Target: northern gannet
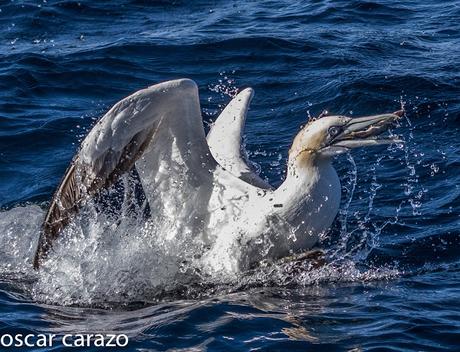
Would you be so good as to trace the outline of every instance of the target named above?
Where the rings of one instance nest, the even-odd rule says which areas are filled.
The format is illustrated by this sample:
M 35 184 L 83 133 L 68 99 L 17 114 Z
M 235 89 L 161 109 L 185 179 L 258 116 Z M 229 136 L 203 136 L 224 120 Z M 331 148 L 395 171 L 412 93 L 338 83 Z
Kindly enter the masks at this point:
M 287 174 L 283 183 L 276 190 L 249 167 L 242 153 L 241 139 L 248 107 L 253 95 L 252 89 L 248 88 L 240 92 L 221 113 L 206 137 L 202 120 L 197 84 L 188 78 L 160 83 L 139 91 L 118 102 L 99 120 L 83 141 L 80 149 L 73 159 L 53 197 L 43 224 L 33 266 L 38 268 L 62 230 L 66 227 L 83 204 L 102 189 L 110 187 L 124 174 L 136 168 L 153 218 L 161 215 L 161 222 L 168 218 L 179 233 L 198 237 L 207 249 L 203 254 L 203 265 L 212 271 L 233 274 L 250 268 L 266 257 L 275 259 L 315 246 L 321 233 L 327 232 L 339 210 L 341 191 L 339 178 L 332 164 L 333 157 L 357 147 L 400 142 L 397 138 L 376 138 L 392 124 L 403 112 L 355 118 L 343 116 L 327 116 L 308 122 L 296 136 L 289 151 Z

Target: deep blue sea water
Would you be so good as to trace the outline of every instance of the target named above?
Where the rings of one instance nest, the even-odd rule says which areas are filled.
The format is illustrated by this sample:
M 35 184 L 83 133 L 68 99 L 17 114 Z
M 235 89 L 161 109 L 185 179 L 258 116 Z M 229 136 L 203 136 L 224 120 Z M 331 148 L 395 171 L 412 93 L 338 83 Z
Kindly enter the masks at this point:
M 94 1 L 46 0 L 40 1 L 0 0 L 0 314 L 0 333 L 126 333 L 131 339 L 127 350 L 146 351 L 181 350 L 352 351 L 460 351 L 460 3 L 459 1 L 376 1 L 150 1 L 134 0 Z M 106 295 L 96 297 L 92 286 L 100 286 L 104 278 L 66 284 L 42 280 L 31 269 L 31 258 L 46 205 L 85 133 L 110 106 L 132 92 L 157 82 L 182 77 L 193 78 L 199 86 L 205 126 L 214 120 L 236 90 L 250 85 L 256 91 L 247 122 L 245 141 L 250 159 L 257 165 L 262 176 L 277 186 L 283 178 L 288 148 L 300 126 L 323 111 L 354 116 L 396 111 L 404 104 L 406 115 L 399 130 L 406 141 L 404 148 L 388 147 L 358 150 L 335 161 L 343 185 L 342 209 L 328 236 L 319 245 L 328 255 L 331 264 L 310 271 L 301 265 L 248 274 L 238 283 L 180 290 L 164 295 L 145 285 L 133 295 L 136 273 L 116 272 L 117 282 L 107 283 Z M 51 274 L 53 278 L 67 277 L 64 269 Z M 65 350 L 59 343 L 53 351 Z

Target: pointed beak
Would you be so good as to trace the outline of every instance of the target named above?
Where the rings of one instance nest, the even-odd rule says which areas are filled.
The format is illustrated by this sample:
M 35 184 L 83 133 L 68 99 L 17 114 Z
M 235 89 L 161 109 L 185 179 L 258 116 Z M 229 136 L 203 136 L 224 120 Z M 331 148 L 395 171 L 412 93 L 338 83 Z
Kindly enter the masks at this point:
M 398 121 L 403 116 L 404 112 L 402 109 L 391 114 L 386 114 L 354 118 L 349 121 L 342 132 L 333 142 L 334 146 L 346 148 L 354 148 L 364 146 L 379 145 L 383 144 L 400 143 L 403 141 L 396 137 L 377 138 L 378 136 L 387 131 L 391 125 Z

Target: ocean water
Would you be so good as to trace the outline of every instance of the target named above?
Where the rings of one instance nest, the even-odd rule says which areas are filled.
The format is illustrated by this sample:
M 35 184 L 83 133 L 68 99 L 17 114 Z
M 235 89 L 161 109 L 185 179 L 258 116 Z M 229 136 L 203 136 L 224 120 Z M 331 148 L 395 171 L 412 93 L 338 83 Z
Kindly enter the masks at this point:
M 50 0 L 36 1 L 0 0 L 0 284 L 0 335 L 23 333 L 123 333 L 129 336 L 128 351 L 194 350 L 339 351 L 456 351 L 460 349 L 460 16 L 459 1 L 252 1 L 148 1 L 136 0 L 78 1 Z M 68 164 L 88 130 L 111 105 L 132 92 L 157 82 L 182 77 L 193 78 L 199 85 L 205 128 L 212 122 L 237 90 L 249 86 L 256 89 L 245 131 L 245 147 L 262 177 L 277 186 L 284 178 L 288 147 L 302 124 L 323 111 L 354 116 L 396 111 L 403 105 L 407 112 L 397 132 L 405 139 L 405 145 L 356 150 L 334 162 L 341 179 L 343 199 L 340 212 L 332 228 L 319 245 L 328 263 L 315 268 L 306 262 L 285 262 L 247 272 L 235 282 L 195 281 L 184 283 L 167 271 L 188 255 L 187 249 L 154 247 L 139 233 L 129 238 L 129 249 L 122 240 L 98 251 L 107 229 L 89 228 L 82 248 L 91 260 L 75 265 L 70 246 L 68 256 L 36 273 L 31 268 L 31 260 L 46 207 Z M 53 351 L 66 350 L 58 342 Z M 99 350 L 94 347 L 74 350 Z

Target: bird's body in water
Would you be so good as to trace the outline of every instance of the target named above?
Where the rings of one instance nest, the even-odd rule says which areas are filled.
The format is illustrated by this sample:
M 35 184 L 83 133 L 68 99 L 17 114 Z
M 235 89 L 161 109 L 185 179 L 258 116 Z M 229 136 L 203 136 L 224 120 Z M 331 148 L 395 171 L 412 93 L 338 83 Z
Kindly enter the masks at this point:
M 196 83 L 187 78 L 158 84 L 140 91 L 117 103 L 96 125 L 86 137 L 54 196 L 44 223 L 35 260 L 35 268 L 39 267 L 55 240 L 86 200 L 112 185 L 122 175 L 135 169 L 141 182 L 151 217 L 160 221 L 173 223 L 179 236 L 198 236 L 204 245 L 203 262 L 208 270 L 230 275 L 246 270 L 264 259 L 275 259 L 312 248 L 317 242 L 320 235 L 328 231 L 339 209 L 341 190 L 339 178 L 332 164 L 333 157 L 356 147 L 397 142 L 395 138 L 379 139 L 374 137 L 387 130 L 389 124 L 401 116 L 401 112 L 352 119 L 344 116 L 326 116 L 308 123 L 296 136 L 289 152 L 287 175 L 283 183 L 276 190 L 254 173 L 241 153 L 241 139 L 249 103 L 252 97 L 252 89 L 246 89 L 239 93 L 222 112 L 206 138 L 204 132 Z
M 251 267 L 264 259 L 277 259 L 299 251 L 312 248 L 316 243 L 320 235 L 329 229 L 339 209 L 341 192 L 340 182 L 337 174 L 330 161 L 320 161 L 315 165 L 304 169 L 294 170 L 295 166 L 290 169 L 285 180 L 281 186 L 274 190 L 249 190 L 240 197 L 236 197 L 225 206 L 213 213 L 212 217 L 217 222 L 226 221 L 225 226 L 218 226 L 212 249 L 206 254 L 205 259 L 209 266 L 227 272 L 237 272 Z M 239 214 L 235 219 L 234 214 Z M 218 191 L 215 197 L 219 197 Z

